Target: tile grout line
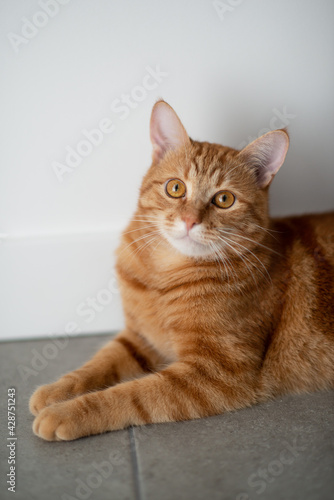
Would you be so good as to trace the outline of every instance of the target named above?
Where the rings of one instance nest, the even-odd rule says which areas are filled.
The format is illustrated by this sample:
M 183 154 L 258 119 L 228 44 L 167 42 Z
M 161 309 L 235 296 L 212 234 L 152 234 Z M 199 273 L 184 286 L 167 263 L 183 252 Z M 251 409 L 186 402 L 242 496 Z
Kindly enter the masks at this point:
M 134 484 L 135 490 L 136 500 L 143 500 L 143 498 L 140 481 L 139 472 L 138 456 L 134 432 L 133 427 L 129 427 L 129 432 L 130 446 L 131 458 L 133 467 L 134 479 Z

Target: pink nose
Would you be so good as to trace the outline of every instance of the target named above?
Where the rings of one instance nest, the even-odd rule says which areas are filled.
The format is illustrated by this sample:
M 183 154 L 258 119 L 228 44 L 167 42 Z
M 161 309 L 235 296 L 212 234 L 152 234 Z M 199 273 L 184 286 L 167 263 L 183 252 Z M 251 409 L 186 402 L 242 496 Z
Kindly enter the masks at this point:
M 199 219 L 194 216 L 187 216 L 183 217 L 183 220 L 186 224 L 187 234 L 194 226 L 194 225 L 199 223 Z

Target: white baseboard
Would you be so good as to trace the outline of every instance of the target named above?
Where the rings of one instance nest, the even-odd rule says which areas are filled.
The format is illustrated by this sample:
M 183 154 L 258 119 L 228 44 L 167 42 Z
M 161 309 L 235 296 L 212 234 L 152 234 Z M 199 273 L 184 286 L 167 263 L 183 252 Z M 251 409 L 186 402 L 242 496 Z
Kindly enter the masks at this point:
M 113 229 L 109 231 L 91 231 L 71 233 L 16 235 L 0 235 L 0 340 L 22 339 L 44 337 L 50 335 L 69 335 L 110 332 L 123 328 L 123 319 L 121 303 L 114 275 L 114 253 L 119 241 L 120 229 Z

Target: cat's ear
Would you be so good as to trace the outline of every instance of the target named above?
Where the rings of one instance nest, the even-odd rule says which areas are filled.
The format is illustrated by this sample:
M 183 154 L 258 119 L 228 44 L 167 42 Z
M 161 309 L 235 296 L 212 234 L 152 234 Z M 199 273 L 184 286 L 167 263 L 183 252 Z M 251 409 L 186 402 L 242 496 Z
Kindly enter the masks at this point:
M 150 135 L 153 148 L 153 154 L 152 152 L 153 161 L 157 162 L 161 160 L 165 154 L 167 150 L 174 150 L 191 143 L 188 135 L 179 118 L 171 106 L 161 99 L 154 105 L 151 116 L 150 127 Z
M 289 145 L 289 137 L 287 132 L 284 128 L 280 130 L 270 131 L 252 142 L 240 151 L 239 156 L 241 159 L 256 169 L 257 180 L 259 188 L 265 188 L 270 184 L 273 178 L 280 168 L 284 161 Z

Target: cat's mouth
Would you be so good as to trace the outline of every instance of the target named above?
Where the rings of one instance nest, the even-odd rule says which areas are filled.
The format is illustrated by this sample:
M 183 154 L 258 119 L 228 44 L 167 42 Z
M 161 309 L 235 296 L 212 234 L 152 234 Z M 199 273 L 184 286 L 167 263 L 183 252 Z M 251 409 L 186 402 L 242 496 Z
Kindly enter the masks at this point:
M 164 232 L 165 237 L 170 244 L 177 250 L 185 255 L 194 257 L 207 256 L 212 254 L 212 250 L 210 246 L 203 242 L 199 241 L 192 235 L 188 233 L 180 235 L 172 235 L 167 232 Z
M 176 238 L 178 240 L 182 241 L 186 244 L 196 244 L 203 247 L 207 247 L 208 246 L 204 243 L 199 241 L 191 235 L 190 234 L 186 234 L 186 235 Z

